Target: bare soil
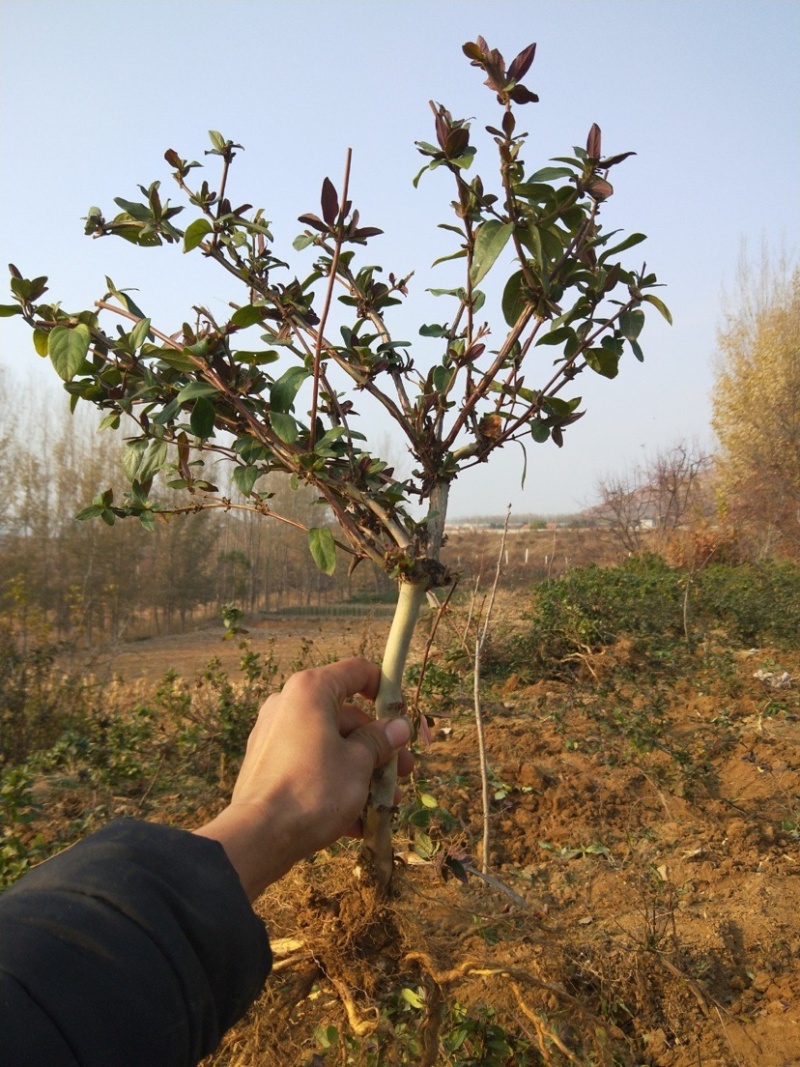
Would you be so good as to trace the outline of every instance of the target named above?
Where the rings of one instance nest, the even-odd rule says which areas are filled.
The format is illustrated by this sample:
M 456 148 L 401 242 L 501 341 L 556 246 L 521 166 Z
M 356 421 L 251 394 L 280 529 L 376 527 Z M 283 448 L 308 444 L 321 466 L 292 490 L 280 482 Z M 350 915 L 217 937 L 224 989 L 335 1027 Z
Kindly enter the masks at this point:
M 637 696 L 635 677 L 615 689 L 607 679 L 631 660 L 631 648 L 623 641 L 585 666 L 584 676 L 570 683 L 543 681 L 528 687 L 512 676 L 485 687 L 487 745 L 493 792 L 488 884 L 471 874 L 466 884 L 441 877 L 445 853 L 477 855 L 481 838 L 480 785 L 475 728 L 466 692 L 449 719 L 437 720 L 432 745 L 418 747 L 417 786 L 451 813 L 456 825 L 447 835 L 428 830 L 438 852 L 426 863 L 413 852 L 413 826 L 400 825 L 395 896 L 378 908 L 359 880 L 357 850 L 339 845 L 301 864 L 259 902 L 279 959 L 265 993 L 209 1063 L 240 1067 L 436 1063 L 619 1064 L 655 1067 L 794 1067 L 800 1057 L 800 655 L 763 650 L 699 650 L 708 667 L 660 687 L 657 734 L 648 728 L 648 695 Z M 253 649 L 277 658 L 284 671 L 354 653 L 377 658 L 389 621 L 385 619 L 282 619 L 249 627 Z M 233 670 L 241 651 L 216 630 L 139 642 L 117 650 L 107 667 L 129 679 L 157 680 L 168 667 L 189 675 L 213 655 Z M 517 1051 L 493 1061 L 441 1058 L 440 1043 L 452 1029 L 454 1003 L 476 1018 L 491 1010 L 494 1023 L 518 1037 Z M 753 676 L 760 667 L 789 674 L 789 685 L 780 690 Z M 326 1049 L 314 1033 L 335 1025 L 340 1040 Z M 418 993 L 422 1007 L 396 999 L 403 987 Z M 420 1042 L 415 1057 L 408 1053 L 410 1039 Z

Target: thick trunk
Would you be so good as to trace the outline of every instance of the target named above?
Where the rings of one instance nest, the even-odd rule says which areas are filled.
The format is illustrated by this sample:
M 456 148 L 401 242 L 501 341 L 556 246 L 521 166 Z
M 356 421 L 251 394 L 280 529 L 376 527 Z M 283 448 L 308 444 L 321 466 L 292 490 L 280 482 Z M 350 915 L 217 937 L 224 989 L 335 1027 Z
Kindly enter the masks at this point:
M 431 573 L 422 567 L 416 581 L 400 580 L 398 600 L 383 658 L 380 688 L 376 701 L 376 711 L 379 718 L 387 719 L 404 715 L 405 707 L 402 686 L 404 670 L 419 613 L 431 585 Z M 370 795 L 364 815 L 364 853 L 379 896 L 388 891 L 393 871 L 393 857 L 391 828 L 397 777 L 397 758 L 373 773 Z M 428 529 L 427 558 L 438 564 L 446 516 L 449 484 L 444 482 L 435 487 L 430 498 Z
M 390 719 L 404 714 L 405 706 L 402 689 L 403 672 L 419 611 L 426 597 L 427 587 L 425 582 L 416 583 L 400 581 L 398 600 L 382 663 L 381 681 L 375 709 L 379 718 Z M 391 881 L 393 865 L 391 825 L 397 779 L 397 762 L 396 757 L 387 764 L 375 770 L 372 779 L 370 795 L 364 815 L 364 852 L 379 893 L 385 893 Z

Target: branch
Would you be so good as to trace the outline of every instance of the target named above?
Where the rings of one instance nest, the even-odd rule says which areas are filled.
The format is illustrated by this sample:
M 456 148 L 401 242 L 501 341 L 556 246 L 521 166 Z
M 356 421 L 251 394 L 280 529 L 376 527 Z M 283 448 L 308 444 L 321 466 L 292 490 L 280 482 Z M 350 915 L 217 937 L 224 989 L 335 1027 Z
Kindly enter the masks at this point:
M 159 509 L 155 514 L 168 516 L 197 513 L 204 510 L 219 509 L 226 511 L 236 510 L 240 511 L 257 512 L 303 532 L 308 533 L 309 526 L 275 512 L 265 503 L 259 500 L 255 500 L 251 503 L 236 503 L 227 498 L 215 499 L 204 498 L 196 503 L 174 507 Z M 334 538 L 335 545 L 343 551 L 354 556 L 358 556 L 359 552 L 338 539 Z
M 334 241 L 334 247 L 323 308 L 317 328 L 314 352 L 312 405 L 310 416 L 310 451 L 314 450 L 316 435 L 316 426 L 321 354 L 325 326 L 329 312 L 343 240 L 343 227 L 348 195 L 352 151 L 349 147 L 346 152 L 345 172 Z
M 469 416 L 479 401 L 489 390 L 491 385 L 515 344 L 535 313 L 533 306 L 529 305 L 524 308 L 494 361 L 475 387 L 473 392 L 467 399 L 442 446 L 443 451 L 451 450 L 458 435 L 463 428 Z

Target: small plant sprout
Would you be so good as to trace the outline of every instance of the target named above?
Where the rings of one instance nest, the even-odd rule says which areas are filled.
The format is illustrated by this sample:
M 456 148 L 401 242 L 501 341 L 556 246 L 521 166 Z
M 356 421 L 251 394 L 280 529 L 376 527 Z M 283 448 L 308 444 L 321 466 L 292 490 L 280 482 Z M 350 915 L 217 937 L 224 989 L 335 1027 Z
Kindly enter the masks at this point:
M 624 265 L 623 254 L 645 239 L 643 234 L 604 233 L 598 216 L 613 190 L 608 173 L 633 153 L 603 155 L 600 127 L 593 125 L 584 144 L 537 169 L 524 160 L 528 136 L 518 125 L 518 112 L 539 99 L 524 83 L 534 60 L 535 44 L 524 48 L 510 64 L 480 36 L 462 49 L 495 98 L 500 115 L 488 129 L 498 166 L 493 182 L 477 173 L 473 126 L 432 102 L 434 139 L 417 143 L 427 171 L 448 178 L 452 217 L 441 226 L 454 245 L 441 259 L 463 260 L 463 281 L 457 288 L 431 290 L 445 306 L 442 323 L 420 322 L 424 353 L 392 333 L 391 313 L 409 294 L 410 271 L 385 273 L 362 250 L 382 231 L 363 223 L 351 200 L 349 152 L 340 191 L 327 177 L 322 184 L 320 213 L 304 213 L 294 249 L 308 264 L 295 272 L 275 250 L 265 211 L 228 198 L 229 173 L 241 146 L 212 130 L 210 154 L 221 166 L 215 189 L 201 174 L 201 165 L 170 150 L 164 154 L 183 204 L 172 204 L 155 180 L 134 200 L 115 198 L 119 212 L 109 219 L 98 206 L 88 209 L 85 230 L 92 237 L 115 236 L 146 249 L 168 246 L 205 259 L 241 283 L 242 297 L 223 321 L 200 305 L 188 320 L 157 326 L 124 290 L 107 278 L 104 295 L 85 310 L 71 311 L 44 301 L 46 277 L 26 278 L 12 265 L 13 303 L 0 310 L 26 319 L 38 354 L 50 358 L 74 405 L 82 398 L 106 412 L 100 427 L 118 429 L 126 418 L 128 492 L 119 500 L 107 489 L 78 515 L 111 523 L 133 515 L 148 529 L 176 514 L 208 508 L 245 509 L 299 526 L 273 510 L 265 476 L 279 471 L 315 491 L 334 521 L 305 528 L 312 557 L 323 573 L 332 574 L 338 555 L 371 561 L 397 579 L 399 594 L 384 659 L 377 714 L 390 718 L 404 712 L 403 671 L 419 609 L 430 590 L 449 585 L 451 577 L 439 559 L 452 481 L 509 442 L 563 443 L 565 431 L 584 414 L 574 384 L 586 370 L 614 379 L 625 349 L 643 359 L 639 341 L 648 304 L 669 319 L 667 308 L 650 291 L 657 283 L 654 273 Z M 379 892 L 387 890 L 392 874 L 391 822 L 396 770 L 392 765 L 377 771 L 365 816 L 365 847 Z M 368 445 L 355 407 L 366 394 L 399 429 L 415 468 L 402 480 Z M 165 504 L 150 493 L 157 474 L 186 495 L 186 504 Z M 207 464 L 210 457 L 227 464 L 233 488 L 212 484 Z M 495 309 L 481 286 L 491 274 L 501 294 Z

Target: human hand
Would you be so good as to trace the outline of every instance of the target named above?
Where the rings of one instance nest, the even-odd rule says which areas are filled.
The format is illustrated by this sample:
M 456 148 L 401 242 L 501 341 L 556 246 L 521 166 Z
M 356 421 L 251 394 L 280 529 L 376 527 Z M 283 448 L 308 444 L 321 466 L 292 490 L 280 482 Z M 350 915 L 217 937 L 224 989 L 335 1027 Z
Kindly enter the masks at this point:
M 376 721 L 349 701 L 357 694 L 374 701 L 380 681 L 380 668 L 362 659 L 354 658 L 292 675 L 280 693 L 270 696 L 263 706 L 247 744 L 245 757 L 228 807 L 219 816 L 196 833 L 221 841 L 251 900 L 300 859 L 346 835 L 361 836 L 360 816 L 367 799 L 372 771 L 397 755 L 399 774 L 409 774 L 414 760 L 406 748 L 411 728 L 406 719 Z

